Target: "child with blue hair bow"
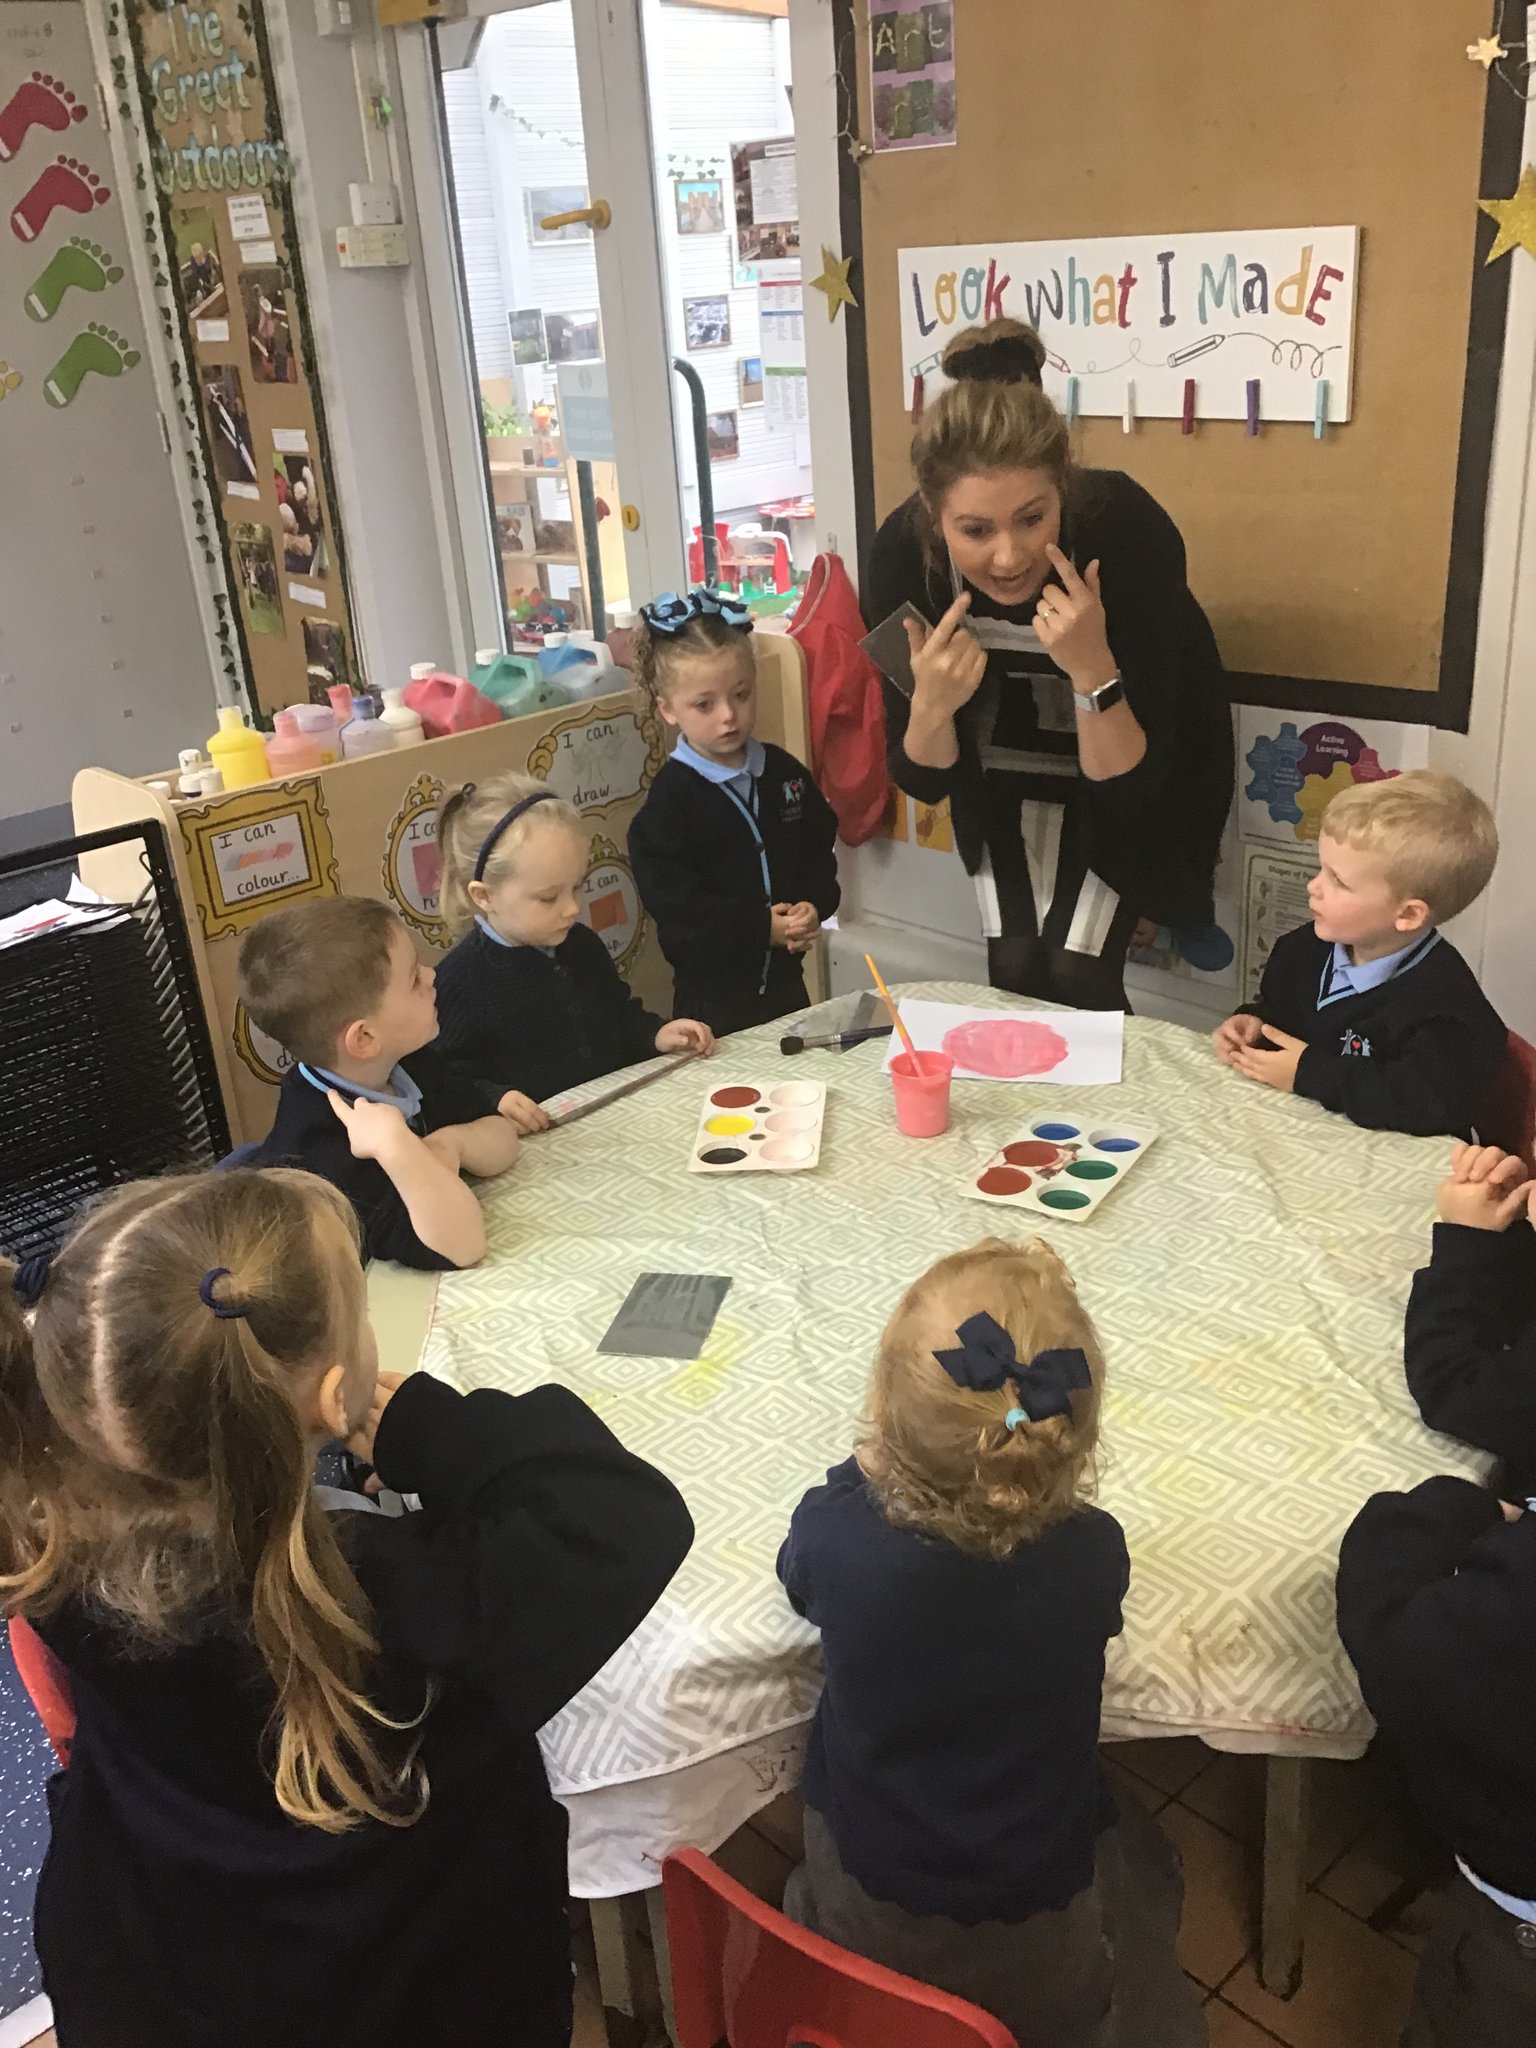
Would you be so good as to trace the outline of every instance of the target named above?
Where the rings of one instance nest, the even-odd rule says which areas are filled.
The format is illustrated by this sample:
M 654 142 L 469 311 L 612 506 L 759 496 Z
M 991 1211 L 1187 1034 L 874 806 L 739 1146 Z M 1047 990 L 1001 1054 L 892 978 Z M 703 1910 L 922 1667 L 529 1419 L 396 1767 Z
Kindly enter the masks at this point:
M 800 1501 L 777 1563 L 791 1606 L 821 1631 L 824 1678 L 805 1765 L 805 1860 L 791 1877 L 784 1911 L 841 1946 L 978 2004 L 1009 2026 L 1022 2048 L 1103 2048 L 1137 2041 L 1186 2048 L 1207 2040 L 1203 2014 L 1174 1957 L 1182 1890 L 1176 1853 L 1139 1805 L 1118 1808 L 1097 1751 L 1106 1645 L 1119 1631 L 1130 1565 L 1120 1524 L 1089 1502 L 1104 1363 L 1097 1336 L 1063 1263 L 1042 1243 L 989 1240 L 940 1260 L 908 1290 L 882 1337 L 857 1452 Z
M 840 900 L 835 856 L 836 818 L 806 767 L 783 749 L 754 737 L 757 708 L 751 614 L 739 600 L 701 588 L 684 597 L 671 592 L 642 609 L 630 642 L 636 681 L 678 735 L 673 754 L 657 776 L 629 831 L 629 851 L 638 889 L 674 974 L 674 1009 L 721 1035 L 787 1015 L 809 1000 L 800 959 Z

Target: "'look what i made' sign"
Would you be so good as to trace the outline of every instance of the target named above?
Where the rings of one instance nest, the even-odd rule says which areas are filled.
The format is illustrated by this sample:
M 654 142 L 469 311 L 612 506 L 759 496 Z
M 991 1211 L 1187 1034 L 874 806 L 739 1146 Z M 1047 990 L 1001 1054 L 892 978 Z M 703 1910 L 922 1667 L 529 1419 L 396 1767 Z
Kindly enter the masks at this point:
M 1006 315 L 1038 327 L 1049 354 L 1043 381 L 1058 403 L 1065 403 L 1071 378 L 1081 414 L 1179 417 L 1185 409 L 1187 380 L 1196 380 L 1201 418 L 1247 418 L 1250 381 L 1258 380 L 1264 419 L 1314 421 L 1320 384 L 1328 383 L 1326 419 L 1336 423 L 1349 419 L 1359 228 L 1327 227 L 934 247 L 899 251 L 904 401 L 920 374 L 928 396 L 943 383 L 939 362 L 947 343 L 965 327 Z

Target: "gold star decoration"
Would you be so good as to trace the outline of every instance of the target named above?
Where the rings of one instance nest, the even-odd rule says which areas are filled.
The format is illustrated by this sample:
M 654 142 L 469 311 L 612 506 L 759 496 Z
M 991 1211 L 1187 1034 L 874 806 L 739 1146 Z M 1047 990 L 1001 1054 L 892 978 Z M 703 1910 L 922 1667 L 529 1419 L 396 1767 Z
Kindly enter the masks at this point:
M 1509 198 L 1500 200 L 1479 200 L 1479 208 L 1498 223 L 1499 231 L 1486 260 L 1489 265 L 1519 245 L 1536 256 L 1536 169 L 1528 163 L 1524 166 L 1518 188 Z
M 845 305 L 857 309 L 858 303 L 848 280 L 853 258 L 839 259 L 826 245 L 822 245 L 822 273 L 811 281 L 811 287 L 826 294 L 829 321 L 835 321 L 840 306 Z
M 1481 38 L 1465 47 L 1468 60 L 1481 63 L 1486 72 L 1510 53 L 1496 35 Z

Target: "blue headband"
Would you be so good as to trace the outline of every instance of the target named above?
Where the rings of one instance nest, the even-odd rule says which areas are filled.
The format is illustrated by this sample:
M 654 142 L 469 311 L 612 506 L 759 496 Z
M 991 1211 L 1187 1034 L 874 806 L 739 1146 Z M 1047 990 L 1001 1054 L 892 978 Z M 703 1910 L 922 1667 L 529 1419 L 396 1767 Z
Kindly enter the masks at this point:
M 1019 1405 L 1009 1410 L 1004 1423 L 1011 1430 L 1024 1421 L 1039 1422 L 1055 1415 L 1071 1415 L 1070 1393 L 1091 1386 L 1091 1376 L 1085 1354 L 1079 1349 L 1049 1349 L 1039 1353 L 1026 1365 L 1020 1363 L 1012 1337 L 989 1313 L 979 1311 L 956 1329 L 961 1344 L 956 1350 L 936 1351 L 933 1355 L 956 1384 L 969 1391 L 992 1392 L 1011 1380 L 1017 1390 Z
M 699 587 L 683 597 L 674 592 L 663 593 L 653 604 L 642 606 L 640 615 L 653 634 L 666 638 L 676 637 L 695 621 L 705 618 L 717 618 L 731 630 L 749 633 L 753 630 L 753 618 L 748 608 L 742 601 L 707 587 Z
M 513 805 L 498 822 L 483 842 L 476 861 L 473 878 L 477 882 L 482 881 L 487 863 L 499 840 L 514 821 L 530 808 L 544 801 L 556 799 L 556 792 L 545 789 L 528 796 Z

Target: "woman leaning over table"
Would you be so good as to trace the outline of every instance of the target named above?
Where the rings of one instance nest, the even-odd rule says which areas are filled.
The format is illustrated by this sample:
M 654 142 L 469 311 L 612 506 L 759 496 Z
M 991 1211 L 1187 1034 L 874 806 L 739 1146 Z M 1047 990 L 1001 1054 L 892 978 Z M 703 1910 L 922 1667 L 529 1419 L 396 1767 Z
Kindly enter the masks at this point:
M 914 695 L 886 686 L 892 779 L 919 802 L 950 801 L 956 845 L 977 889 L 994 987 L 1094 1009 L 1124 1007 L 1124 955 L 1141 920 L 1193 937 L 1213 924 L 1213 875 L 1234 785 L 1231 722 L 1222 663 L 1208 622 L 1186 583 L 1184 543 L 1170 516 L 1126 474 L 1075 466 L 1066 422 L 1040 386 L 1044 346 L 1032 328 L 1003 319 L 958 335 L 943 355 L 948 385 L 924 413 L 912 441 L 917 490 L 879 529 L 866 588 L 867 616 L 880 621 L 909 601 L 933 626 L 908 621 Z

